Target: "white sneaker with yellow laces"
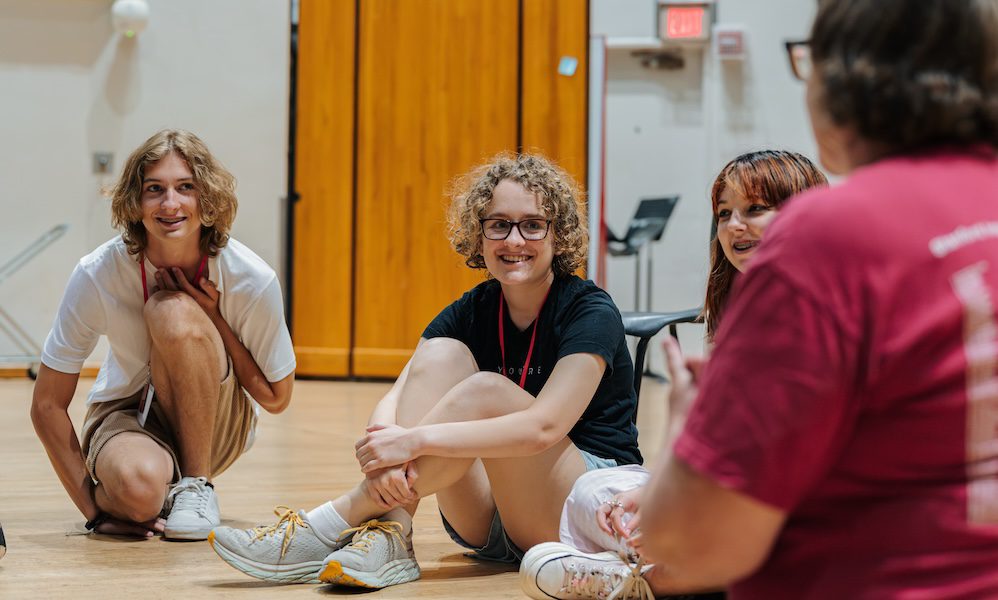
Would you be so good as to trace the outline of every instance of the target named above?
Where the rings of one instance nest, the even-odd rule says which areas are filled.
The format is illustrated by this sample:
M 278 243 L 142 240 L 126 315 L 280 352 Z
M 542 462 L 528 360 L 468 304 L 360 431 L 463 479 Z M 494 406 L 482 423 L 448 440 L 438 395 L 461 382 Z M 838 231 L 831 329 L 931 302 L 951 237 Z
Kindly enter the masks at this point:
M 419 579 L 420 571 L 413 552 L 411 516 L 404 510 L 398 507 L 378 519 L 371 520 L 358 527 L 343 531 L 344 535 L 353 534 L 351 542 L 328 556 L 319 577 L 320 581 L 343 585 L 370 588 L 380 588 L 405 583 Z
M 310 526 L 305 511 L 295 512 L 283 505 L 274 509 L 279 519 L 275 524 L 248 529 L 237 529 L 229 527 L 217 527 L 208 536 L 209 543 L 221 559 L 243 573 L 259 579 L 292 583 L 319 583 L 318 576 L 325 558 L 341 546 L 340 542 L 321 539 Z

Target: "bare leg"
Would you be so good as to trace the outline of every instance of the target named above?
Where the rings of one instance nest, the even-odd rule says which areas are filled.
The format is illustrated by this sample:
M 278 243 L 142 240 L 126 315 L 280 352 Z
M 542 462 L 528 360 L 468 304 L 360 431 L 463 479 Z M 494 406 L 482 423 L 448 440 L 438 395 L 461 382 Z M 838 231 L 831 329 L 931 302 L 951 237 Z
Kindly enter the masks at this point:
M 134 432 L 125 432 L 112 437 L 99 452 L 95 467 L 96 475 L 100 482 L 95 491 L 95 498 L 98 506 L 101 510 L 121 519 L 141 523 L 157 517 L 162 509 L 169 485 L 174 476 L 174 465 L 171 455 L 149 436 Z
M 485 542 L 495 508 L 487 478 L 480 462 L 475 459 L 433 459 L 425 457 L 416 464 L 419 474 L 417 490 L 426 490 L 421 495 L 437 494 L 438 506 L 458 533 L 471 544 Z M 446 394 L 479 371 L 477 365 L 467 346 L 455 340 L 446 338 L 438 338 L 425 341 L 413 356 L 406 382 L 402 390 L 397 413 L 398 424 L 409 427 L 418 424 L 428 412 L 434 408 Z M 364 493 L 363 487 L 359 486 L 333 501 L 333 507 L 351 526 L 385 512 Z M 414 514 L 416 504 L 405 508 Z
M 437 486 L 436 497 L 439 509 L 462 539 L 473 545 L 484 545 L 487 539 L 495 506 L 487 476 L 480 459 L 442 459 L 435 457 L 425 457 L 416 462 L 420 478 L 416 485 L 417 491 Z M 462 343 L 445 337 L 425 341 L 420 350 L 427 350 L 413 362 L 399 403 L 398 423 L 406 428 L 422 423 L 446 394 L 478 372 L 478 366 L 469 349 Z M 435 483 L 423 477 L 422 472 L 435 479 Z
M 505 527 L 519 547 L 526 548 L 540 542 L 556 540 L 561 508 L 574 482 L 586 470 L 581 455 L 567 437 L 540 454 L 529 457 L 479 460 L 487 475 L 487 481 L 481 481 L 481 472 L 468 468 L 473 459 L 457 459 L 427 456 L 417 459 L 418 478 L 415 489 L 420 497 L 436 493 L 438 497 L 454 494 L 454 501 L 443 510 L 451 524 L 460 523 L 464 530 L 455 525 L 455 530 L 470 544 L 483 544 L 486 540 L 494 505 L 498 505 Z M 421 424 L 464 421 L 490 418 L 526 409 L 535 399 L 505 377 L 494 373 L 478 372 L 451 388 L 420 422 Z M 369 514 L 361 514 L 366 495 L 359 487 L 332 503 L 338 512 L 352 525 L 383 512 L 371 500 L 364 508 Z M 466 492 L 454 486 L 470 483 L 474 492 L 490 494 L 484 507 L 474 501 L 463 501 L 458 495 Z M 341 506 L 353 511 L 348 515 L 341 511 Z
M 488 476 L 490 493 L 503 517 L 504 526 L 518 546 L 525 548 L 544 541 L 557 540 L 561 509 L 574 481 L 586 470 L 581 454 L 566 437 L 550 448 L 536 455 L 516 458 L 483 459 L 481 463 Z M 427 414 L 422 423 L 456 422 L 491 418 L 527 409 L 536 399 L 508 379 L 497 373 L 479 372 L 456 386 Z M 421 496 L 429 492 L 422 487 L 441 486 L 447 482 L 437 479 L 451 460 L 438 457 L 422 457 L 416 463 L 421 475 L 416 487 Z M 422 473 L 430 473 L 431 477 L 423 477 Z
M 157 398 L 177 437 L 179 468 L 184 476 L 212 478 L 210 473 L 212 440 L 217 411 L 219 384 L 226 375 L 227 361 L 223 343 L 214 325 L 193 299 L 182 293 L 161 291 L 151 297 L 143 312 L 152 342 L 151 369 Z
M 558 525 L 563 504 L 575 481 L 586 469 L 580 453 L 567 437 L 545 451 L 533 456 L 498 459 L 485 459 L 478 462 L 487 474 L 488 493 L 503 516 L 503 525 L 520 548 L 527 548 L 540 542 L 558 540 Z M 451 389 L 422 420 L 420 424 L 468 421 L 495 417 L 527 409 L 536 399 L 501 374 L 487 372 L 478 372 Z M 455 474 L 449 470 L 455 459 L 428 456 L 418 459 L 417 466 L 420 476 L 415 486 L 420 497 L 436 491 L 439 500 L 443 490 L 448 490 Z M 457 510 L 444 513 L 451 523 L 467 521 L 479 525 L 479 537 L 475 540 L 465 536 L 463 530 L 454 527 L 465 540 L 473 544 L 486 542 L 492 510 L 490 501 L 487 519 L 480 512 L 474 514 L 475 506 L 467 502 L 450 507 Z

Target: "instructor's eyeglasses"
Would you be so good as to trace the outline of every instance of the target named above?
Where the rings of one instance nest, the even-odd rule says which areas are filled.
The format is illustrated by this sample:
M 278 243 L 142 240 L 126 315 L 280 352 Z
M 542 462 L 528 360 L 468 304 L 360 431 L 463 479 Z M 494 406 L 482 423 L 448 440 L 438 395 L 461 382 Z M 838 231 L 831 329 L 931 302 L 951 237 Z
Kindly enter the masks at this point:
M 542 219 L 527 219 L 517 222 L 504 219 L 494 218 L 490 219 L 480 219 L 483 235 L 490 240 L 506 240 L 511 233 L 514 227 L 518 230 L 520 235 L 524 240 L 535 241 L 544 239 L 548 232 L 551 221 Z
M 809 79 L 813 69 L 813 65 L 811 55 L 810 40 L 802 41 L 786 41 L 785 46 L 787 51 L 792 73 L 798 79 L 805 82 Z

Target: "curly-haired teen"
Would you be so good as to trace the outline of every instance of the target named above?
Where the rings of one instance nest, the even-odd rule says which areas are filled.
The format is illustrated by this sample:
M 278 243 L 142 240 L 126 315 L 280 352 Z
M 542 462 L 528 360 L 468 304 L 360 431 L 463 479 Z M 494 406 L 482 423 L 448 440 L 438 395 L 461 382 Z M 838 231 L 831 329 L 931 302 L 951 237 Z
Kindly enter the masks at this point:
M 252 443 L 258 405 L 275 414 L 290 402 L 296 362 L 284 317 L 282 296 L 275 272 L 251 250 L 228 236 L 237 208 L 234 177 L 217 162 L 200 139 L 186 131 L 164 130 L 151 137 L 128 158 L 118 183 L 111 192 L 113 222 L 123 233 L 82 258 L 73 272 L 43 352 L 31 410 L 33 424 L 67 492 L 88 521 L 87 528 L 101 533 L 146 536 L 159 532 L 176 539 L 203 539 L 220 523 L 218 504 L 211 479 L 231 465 Z M 78 381 L 80 369 L 102 334 L 111 347 L 90 393 L 81 446 L 67 412 Z
M 455 541 L 485 559 L 516 563 L 525 547 L 557 539 L 561 507 L 575 480 L 589 469 L 641 462 L 633 419 L 636 403 L 632 382 L 633 370 L 618 310 L 605 292 L 571 273 L 584 260 L 586 243 L 585 222 L 574 185 L 566 173 L 541 157 L 503 155 L 464 179 L 451 204 L 451 240 L 471 266 L 487 269 L 490 278 L 444 309 L 426 328 L 415 352 L 399 379 L 375 409 L 366 436 L 357 443 L 357 457 L 366 479 L 349 493 L 307 513 L 288 513 L 269 530 L 216 529 L 212 539 L 215 550 L 227 563 L 255 577 L 288 581 L 322 581 L 379 588 L 412 580 L 420 576 L 411 545 L 411 518 L 419 498 L 435 493 L 445 527 Z
M 836 186 L 803 194 L 781 211 L 746 273 L 739 277 L 716 334 L 714 350 L 696 388 L 674 344 L 669 346 L 675 405 L 685 406 L 695 398 L 681 434 L 655 469 L 639 511 L 640 529 L 629 541 L 647 560 L 669 567 L 671 592 L 729 585 L 733 598 L 998 598 L 998 218 L 998 4 L 995 0 L 820 0 L 810 42 L 812 68 L 807 81 L 808 107 L 823 166 L 846 178 Z

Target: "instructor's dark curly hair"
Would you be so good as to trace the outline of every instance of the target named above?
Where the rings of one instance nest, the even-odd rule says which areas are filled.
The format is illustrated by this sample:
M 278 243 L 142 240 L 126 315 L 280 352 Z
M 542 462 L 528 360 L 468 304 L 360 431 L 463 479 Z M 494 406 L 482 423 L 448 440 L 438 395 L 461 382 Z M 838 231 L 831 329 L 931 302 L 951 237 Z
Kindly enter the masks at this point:
M 836 124 L 853 128 L 861 137 L 884 144 L 890 153 L 904 153 L 940 145 L 971 146 L 982 144 L 998 148 L 998 0 L 821 0 L 811 34 L 811 49 L 815 76 L 823 92 L 820 101 Z

